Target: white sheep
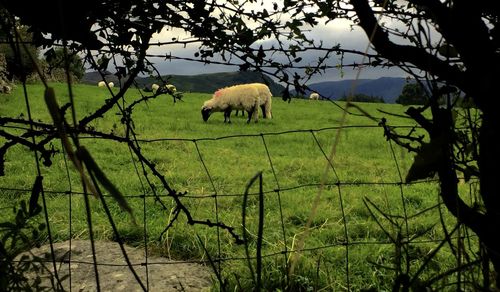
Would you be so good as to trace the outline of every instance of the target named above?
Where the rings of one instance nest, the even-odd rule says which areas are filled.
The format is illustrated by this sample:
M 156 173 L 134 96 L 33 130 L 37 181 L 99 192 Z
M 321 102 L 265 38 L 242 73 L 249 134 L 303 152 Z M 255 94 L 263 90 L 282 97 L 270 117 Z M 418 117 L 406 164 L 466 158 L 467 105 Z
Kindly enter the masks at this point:
M 260 102 L 260 107 L 262 111 L 263 118 L 272 118 L 272 94 L 268 86 L 262 83 L 252 83 L 248 85 L 250 85 L 255 86 L 259 92 Z M 238 116 L 239 112 L 237 109 L 235 115 Z M 241 115 L 244 116 L 244 111 L 241 111 Z
M 105 87 L 106 85 L 105 81 L 99 81 L 97 85 L 99 86 L 97 87 Z
M 310 100 L 319 100 L 319 94 L 315 92 L 312 92 L 309 97 Z
M 272 94 L 269 88 L 266 84 L 260 83 L 252 83 L 248 85 L 250 85 L 255 86 L 257 89 L 259 93 L 260 101 L 260 105 L 262 112 L 263 118 L 272 118 Z
M 231 111 L 234 109 L 239 110 L 246 110 L 248 113 L 248 117 L 247 124 L 253 118 L 256 123 L 258 120 L 258 110 L 260 103 L 260 95 L 256 86 L 249 84 L 240 84 L 220 89 L 215 92 L 210 100 L 205 101 L 202 107 L 201 112 L 203 120 L 206 122 L 213 112 L 224 112 L 224 122 L 231 123 L 230 118 Z
M 109 88 L 113 88 L 114 87 L 114 83 L 113 82 L 109 82 L 108 84 Z
M 177 90 L 175 86 L 171 84 L 166 84 L 166 85 L 162 87 L 159 85 L 155 83 L 151 85 L 151 89 L 153 93 L 156 93 L 161 87 L 162 92 L 161 93 L 165 92 L 170 93 L 175 93 Z
M 167 84 L 165 87 L 167 90 L 173 92 L 171 93 L 175 93 L 177 90 L 175 86 L 171 84 Z

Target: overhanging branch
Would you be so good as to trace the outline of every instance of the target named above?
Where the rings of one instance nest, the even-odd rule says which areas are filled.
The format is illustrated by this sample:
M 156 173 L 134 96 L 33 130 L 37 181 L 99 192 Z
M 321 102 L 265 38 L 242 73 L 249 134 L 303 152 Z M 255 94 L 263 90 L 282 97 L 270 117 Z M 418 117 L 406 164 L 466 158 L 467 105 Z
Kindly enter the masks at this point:
M 452 84 L 464 84 L 464 73 L 456 66 L 449 66 L 448 63 L 427 52 L 423 49 L 408 45 L 400 45 L 396 44 L 390 40 L 388 35 L 384 28 L 379 25 L 374 13 L 367 0 L 350 0 L 358 17 L 359 24 L 368 36 L 373 34 L 373 38 L 370 40 L 376 51 L 395 64 L 399 64 L 410 63 L 421 69 L 441 78 L 447 80 Z

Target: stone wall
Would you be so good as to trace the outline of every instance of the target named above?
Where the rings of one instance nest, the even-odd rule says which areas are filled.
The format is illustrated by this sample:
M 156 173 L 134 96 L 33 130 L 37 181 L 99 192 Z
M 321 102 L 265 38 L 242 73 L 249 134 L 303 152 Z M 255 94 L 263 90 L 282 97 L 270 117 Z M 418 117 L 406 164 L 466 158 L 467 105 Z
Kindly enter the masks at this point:
M 0 54 L 0 94 L 9 94 L 11 91 L 13 86 L 11 82 L 10 83 L 7 77 L 7 75 L 6 62 L 4 54 Z

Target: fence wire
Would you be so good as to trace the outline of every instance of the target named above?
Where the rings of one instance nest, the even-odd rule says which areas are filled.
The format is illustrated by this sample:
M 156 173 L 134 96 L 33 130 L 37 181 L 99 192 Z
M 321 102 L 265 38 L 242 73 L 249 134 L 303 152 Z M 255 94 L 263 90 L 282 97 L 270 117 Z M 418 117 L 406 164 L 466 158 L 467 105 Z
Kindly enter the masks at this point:
M 279 251 L 268 251 L 262 254 L 261 259 L 272 259 L 288 268 L 292 254 L 301 253 L 308 257 L 318 252 L 323 253 L 329 250 L 334 254 L 343 253 L 344 267 L 334 267 L 344 272 L 344 284 L 338 284 L 337 288 L 352 290 L 360 287 L 351 287 L 353 265 L 361 264 L 356 262 L 352 263 L 351 249 L 362 246 L 394 246 L 399 257 L 394 268 L 397 278 L 399 273 L 409 275 L 412 271 L 409 245 L 415 246 L 433 244 L 441 246 L 453 240 L 463 242 L 464 235 L 451 232 L 443 238 L 438 236 L 430 239 L 422 239 L 418 231 L 411 232 L 410 220 L 427 216 L 432 212 L 441 207 L 441 202 L 412 211 L 406 206 L 408 199 L 406 188 L 414 185 L 435 184 L 436 180 L 417 181 L 405 185 L 396 152 L 390 141 L 388 146 L 399 180 L 386 182 L 363 181 L 357 178 L 340 179 L 335 161 L 329 160 L 317 136 L 321 132 L 333 131 L 349 129 L 364 130 L 378 127 L 368 126 L 349 126 L 299 130 L 291 130 L 282 132 L 236 135 L 187 139 L 183 138 L 137 139 L 135 142 L 141 145 L 152 145 L 175 142 L 188 143 L 192 144 L 202 172 L 198 176 L 206 176 L 208 183 L 205 191 L 198 193 L 190 191 L 182 194 L 180 198 L 186 202 L 185 206 L 195 207 L 201 201 L 212 200 L 215 221 L 212 225 L 209 218 L 195 218 L 196 210 L 192 211 L 191 225 L 204 221 L 208 229 L 216 233 L 217 247 L 214 254 L 210 254 L 210 259 L 167 261 L 150 260 L 151 253 L 148 247 L 152 238 L 157 238 L 157 234 L 150 234 L 153 227 L 148 225 L 148 218 L 155 213 L 149 209 L 161 203 L 160 209 L 173 213 L 167 202 L 171 195 L 145 185 L 155 185 L 148 176 L 146 168 L 137 164 L 131 149 L 131 155 L 136 175 L 139 179 L 142 192 L 135 194 L 125 194 L 127 200 L 142 202 L 142 232 L 144 255 L 143 261 L 125 264 L 104 263 L 98 259 L 93 251 L 94 261 L 80 261 L 69 258 L 63 261 L 70 265 L 94 265 L 95 280 L 99 291 L 99 266 L 122 266 L 134 271 L 134 267 L 145 268 L 145 279 L 143 283 L 137 274 L 136 278 L 143 290 L 150 290 L 149 267 L 182 263 L 196 263 L 206 265 L 216 263 L 216 274 L 230 268 L 232 262 L 244 262 L 256 260 L 256 257 L 232 256 L 227 252 L 227 245 L 233 244 L 224 233 L 232 228 L 238 228 L 241 226 L 220 225 L 226 217 L 227 203 L 222 202 L 223 199 L 241 198 L 246 194 L 237 192 L 227 192 L 220 188 L 217 181 L 220 177 L 205 158 L 211 153 L 202 146 L 207 143 L 221 143 L 225 141 L 247 139 L 260 140 L 260 151 L 269 165 L 263 168 L 269 175 L 265 179 L 270 181 L 262 191 L 265 199 L 277 202 L 277 212 L 270 212 L 279 226 L 266 227 L 266 231 L 279 232 L 279 236 L 263 234 L 264 240 L 278 240 Z M 343 230 L 343 235 L 332 238 L 331 243 L 295 249 L 295 237 L 305 222 L 299 223 L 292 230 L 289 222 L 291 215 L 287 218 L 285 214 L 294 210 L 286 210 L 285 202 L 297 191 L 314 191 L 325 186 L 330 194 L 336 189 L 339 205 L 329 207 L 341 209 L 341 216 L 337 222 Z M 288 185 L 280 176 L 287 174 L 276 170 L 271 138 L 297 134 L 314 145 L 319 155 L 329 167 L 334 175 L 334 179 L 323 184 L 315 182 L 304 182 Z M 391 210 L 382 210 L 365 195 L 365 205 L 371 214 L 366 220 L 374 220 L 387 236 L 386 241 L 376 237 L 363 239 L 349 237 L 356 232 L 349 230 L 356 227 L 354 216 L 346 215 L 344 201 L 350 205 L 349 189 L 354 187 L 385 188 L 398 188 L 403 209 L 403 215 L 393 213 Z M 77 191 L 73 188 L 68 166 L 65 161 L 69 189 L 63 190 L 46 189 L 45 193 L 52 200 L 57 200 L 62 196 L 68 196 L 68 235 L 71 249 L 71 239 L 78 236 L 74 227 L 74 196 L 88 197 L 84 191 Z M 1 186 L 0 190 L 3 196 L 14 197 L 30 196 L 32 189 Z M 162 232 L 159 241 L 176 224 L 179 214 L 178 209 L 168 221 L 167 227 Z M 455 273 L 461 274 L 459 268 L 476 263 L 477 259 L 466 258 L 465 263 L 458 262 Z M 466 233 L 470 245 L 466 250 L 473 250 L 475 237 Z M 115 229 L 115 237 L 121 246 L 125 241 L 120 238 L 119 231 Z M 55 266 L 63 263 L 54 258 L 46 260 Z M 47 226 L 53 225 L 51 215 L 47 214 Z M 103 139 L 82 135 L 81 140 L 94 139 Z M 391 223 L 388 228 L 379 218 L 384 218 Z M 260 192 L 250 191 L 247 196 L 258 196 Z M 102 199 L 103 205 L 109 196 L 103 193 Z M 474 196 L 474 189 L 471 187 L 469 196 Z M 53 245 L 54 239 L 49 236 L 49 242 Z M 126 250 L 122 247 L 122 252 L 126 258 Z M 330 204 L 334 204 L 333 199 L 329 196 Z M 378 263 L 370 263 L 376 268 Z M 237 172 L 230 176 L 239 176 Z M 71 290 L 71 274 L 69 286 Z M 193 234 L 199 232 L 193 229 Z

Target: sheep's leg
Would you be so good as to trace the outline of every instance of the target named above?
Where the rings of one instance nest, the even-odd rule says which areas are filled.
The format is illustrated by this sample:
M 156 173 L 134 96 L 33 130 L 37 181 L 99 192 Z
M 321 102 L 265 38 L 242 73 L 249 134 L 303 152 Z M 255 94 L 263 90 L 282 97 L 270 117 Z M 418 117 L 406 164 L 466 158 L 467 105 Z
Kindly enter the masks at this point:
M 247 123 L 250 123 L 252 117 L 254 112 L 254 111 L 253 107 L 252 109 L 247 111 L 248 116 Z
M 252 116 L 254 120 L 256 122 L 258 122 L 259 108 L 260 107 L 256 104 L 252 109 L 251 113 L 252 113 L 251 115 L 249 111 L 249 116 L 248 121 L 249 123 Z
M 265 118 L 270 119 L 272 118 L 272 112 L 271 108 L 272 104 L 271 99 L 268 99 L 265 104 L 264 104 L 262 109 L 265 114 Z
M 259 106 L 261 107 L 262 114 L 264 119 L 268 118 L 266 108 L 266 106 L 264 105 Z
M 255 122 L 258 122 L 259 114 L 259 105 L 260 101 L 258 104 L 257 103 L 255 107 L 254 107 L 255 109 L 254 116 L 255 114 L 254 118 Z
M 267 118 L 271 119 L 273 118 L 271 105 L 271 101 L 270 100 L 268 104 L 266 104 L 266 114 Z
M 232 110 L 229 106 L 224 112 L 224 122 L 225 124 L 227 119 L 227 123 L 231 123 L 230 118 L 231 112 Z

